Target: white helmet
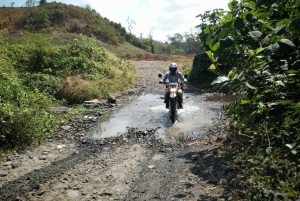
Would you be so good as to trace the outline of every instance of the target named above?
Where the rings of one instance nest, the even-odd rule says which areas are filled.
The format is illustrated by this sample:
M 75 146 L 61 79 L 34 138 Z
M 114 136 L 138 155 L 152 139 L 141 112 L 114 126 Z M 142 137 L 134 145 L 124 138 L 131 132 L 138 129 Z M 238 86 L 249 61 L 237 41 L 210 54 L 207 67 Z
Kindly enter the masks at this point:
M 169 68 L 170 72 L 174 75 L 176 73 L 177 69 L 177 64 L 173 62 L 174 63 L 170 63 Z

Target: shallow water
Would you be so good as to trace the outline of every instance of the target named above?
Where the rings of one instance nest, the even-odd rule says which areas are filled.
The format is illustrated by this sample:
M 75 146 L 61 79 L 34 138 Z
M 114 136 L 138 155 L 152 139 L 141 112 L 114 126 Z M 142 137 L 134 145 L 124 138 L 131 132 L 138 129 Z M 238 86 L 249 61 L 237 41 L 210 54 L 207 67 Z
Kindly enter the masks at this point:
M 92 132 L 90 132 L 89 136 L 95 138 L 101 138 L 117 136 L 126 132 L 128 127 L 136 127 L 141 130 L 149 128 L 153 128 L 160 127 L 157 133 L 160 137 L 172 139 L 172 137 L 188 136 L 193 135 L 204 135 L 212 125 L 217 125 L 219 115 L 214 108 L 221 108 L 223 102 L 215 101 L 206 101 L 205 97 L 187 94 L 184 98 L 184 109 L 179 110 L 177 113 L 176 122 L 172 123 L 169 117 L 169 111 L 165 108 L 165 104 L 163 102 L 163 96 L 161 95 L 147 94 L 133 99 L 126 103 L 121 103 L 118 108 L 110 112 L 105 113 L 101 118 L 100 122 Z

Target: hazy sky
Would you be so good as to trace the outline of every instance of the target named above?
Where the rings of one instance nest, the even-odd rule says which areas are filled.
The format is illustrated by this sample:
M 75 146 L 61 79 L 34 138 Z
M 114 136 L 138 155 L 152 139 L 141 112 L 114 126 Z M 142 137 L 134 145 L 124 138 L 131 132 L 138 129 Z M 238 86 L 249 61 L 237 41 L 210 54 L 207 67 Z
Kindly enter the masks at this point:
M 204 11 L 211 10 L 218 8 L 223 8 L 224 10 L 228 10 L 227 4 L 231 1 L 229 0 L 58 0 L 55 2 L 59 2 L 84 7 L 87 5 L 94 9 L 102 16 L 107 18 L 112 21 L 119 23 L 127 29 L 128 25 L 126 20 L 129 16 L 136 24 L 132 27 L 132 33 L 139 37 L 142 32 L 143 37 L 147 37 L 151 29 L 153 30 L 153 36 L 154 40 L 167 41 L 167 35 L 173 35 L 176 33 L 193 32 L 198 31 L 195 27 L 200 23 L 200 19 L 195 17 L 199 14 L 203 14 Z M 11 2 L 15 2 L 14 7 L 18 7 L 25 6 L 26 0 L 0 0 L 0 6 L 10 6 Z M 47 2 L 52 2 L 52 0 L 48 0 Z

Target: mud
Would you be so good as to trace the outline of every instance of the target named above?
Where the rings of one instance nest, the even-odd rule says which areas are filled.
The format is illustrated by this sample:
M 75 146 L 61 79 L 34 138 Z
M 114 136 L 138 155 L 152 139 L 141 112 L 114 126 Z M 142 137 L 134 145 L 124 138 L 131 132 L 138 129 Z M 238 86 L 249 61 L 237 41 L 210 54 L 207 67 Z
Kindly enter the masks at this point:
M 133 61 L 138 68 L 139 80 L 136 86 L 126 93 L 117 96 L 117 105 L 103 105 L 92 112 L 83 114 L 80 119 L 75 119 L 58 129 L 56 135 L 45 139 L 45 143 L 35 148 L 29 148 L 23 153 L 2 154 L 3 159 L 0 164 L 0 200 L 43 200 L 47 201 L 62 200 L 122 200 L 127 201 L 138 200 L 220 200 L 224 200 L 230 194 L 222 187 L 228 183 L 234 174 L 231 170 L 225 168 L 227 161 L 223 149 L 224 140 L 228 132 L 228 121 L 222 109 L 223 101 L 218 99 L 207 98 L 216 96 L 188 86 L 185 92 L 184 112 L 179 112 L 176 124 L 171 124 L 168 118 L 167 110 L 163 110 L 163 100 L 159 98 L 164 94 L 162 85 L 158 84 L 157 73 L 163 73 L 167 68 L 167 62 L 153 61 Z M 147 95 L 154 97 L 157 101 L 145 102 L 134 109 L 128 103 L 135 104 L 134 100 Z M 115 118 L 116 120 L 112 125 L 117 124 L 121 129 L 108 129 L 114 127 L 104 123 L 110 121 Z M 127 114 L 131 118 L 123 118 L 124 114 L 129 107 Z M 158 107 L 157 112 L 150 107 Z

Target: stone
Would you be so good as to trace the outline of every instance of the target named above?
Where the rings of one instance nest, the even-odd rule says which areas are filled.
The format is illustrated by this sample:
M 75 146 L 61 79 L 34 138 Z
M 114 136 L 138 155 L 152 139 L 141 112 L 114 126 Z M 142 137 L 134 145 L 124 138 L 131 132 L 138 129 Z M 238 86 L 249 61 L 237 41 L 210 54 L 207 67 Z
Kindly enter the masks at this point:
M 77 198 L 79 196 L 79 192 L 77 191 L 72 190 L 68 190 L 67 194 L 69 198 Z
M 0 177 L 4 177 L 8 175 L 6 172 L 0 172 Z
M 20 166 L 22 164 L 18 161 L 14 161 L 13 163 L 12 161 L 12 165 L 11 163 L 12 168 L 16 168 Z
M 109 151 L 110 149 L 110 147 L 103 147 L 102 151 L 105 152 L 105 151 Z
M 10 161 L 3 163 L 3 166 L 9 166 L 13 163 Z
M 112 104 L 116 103 L 116 98 L 114 96 L 110 95 L 107 97 L 107 99 L 108 103 L 112 103 Z

